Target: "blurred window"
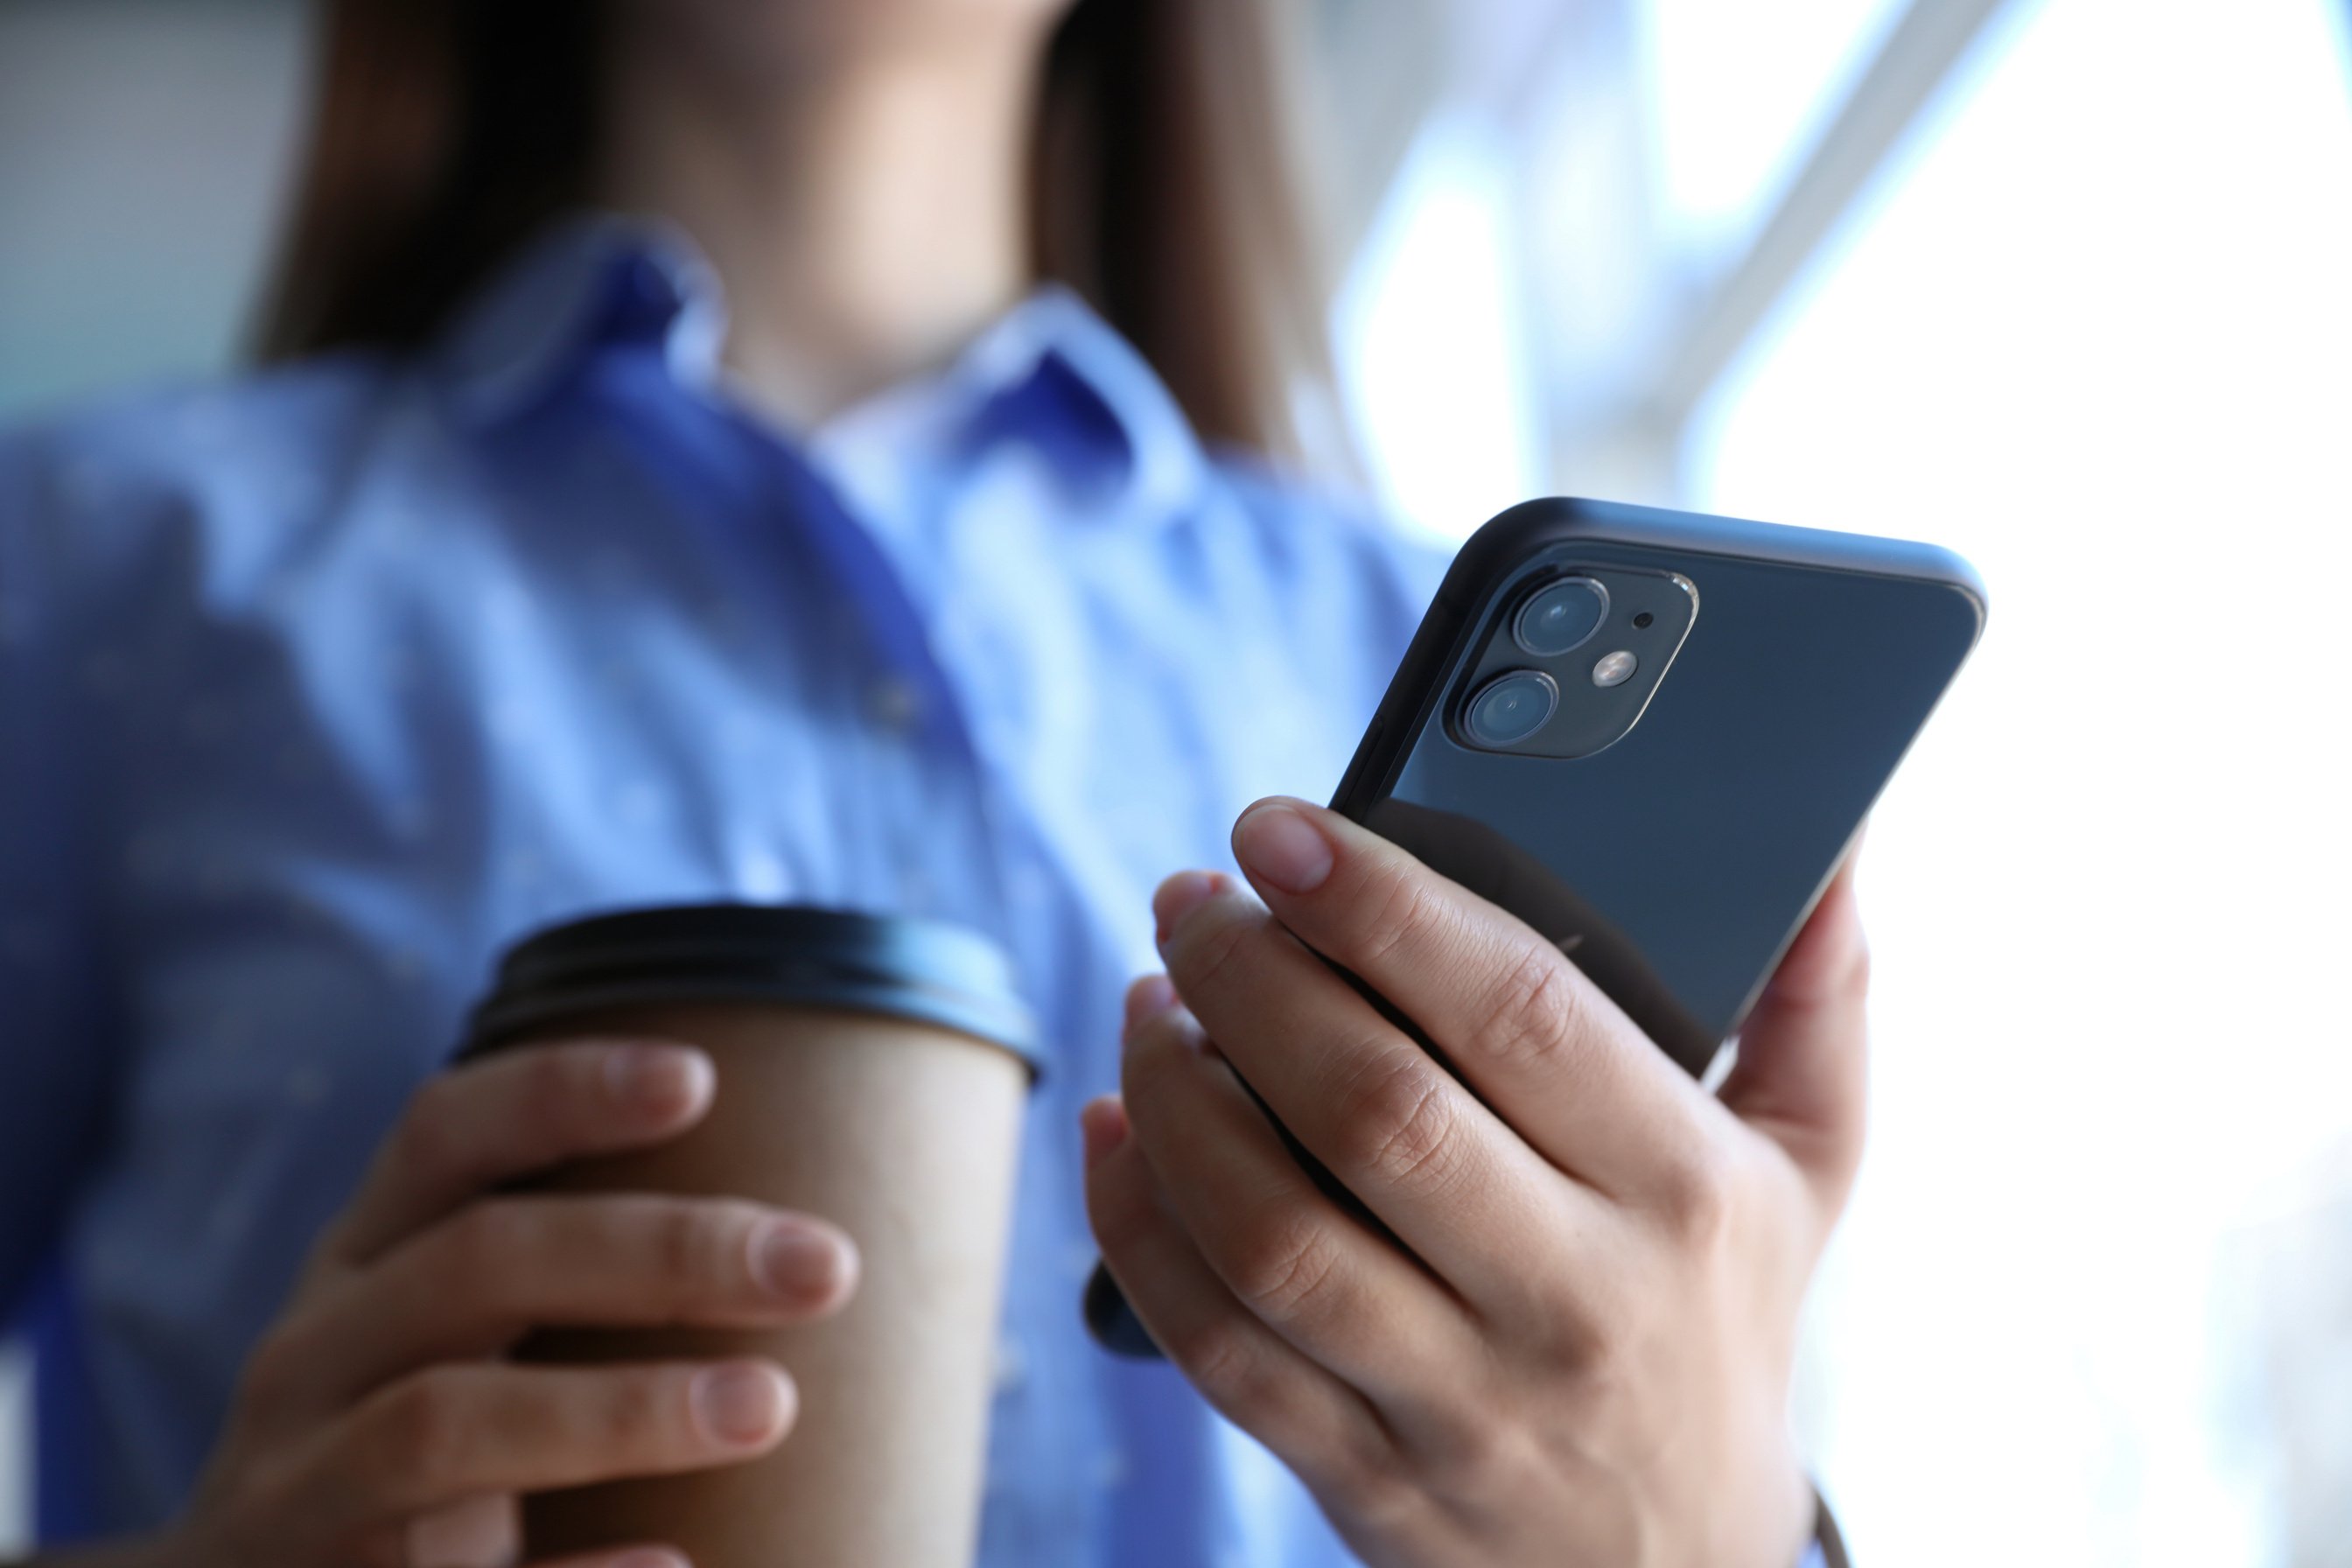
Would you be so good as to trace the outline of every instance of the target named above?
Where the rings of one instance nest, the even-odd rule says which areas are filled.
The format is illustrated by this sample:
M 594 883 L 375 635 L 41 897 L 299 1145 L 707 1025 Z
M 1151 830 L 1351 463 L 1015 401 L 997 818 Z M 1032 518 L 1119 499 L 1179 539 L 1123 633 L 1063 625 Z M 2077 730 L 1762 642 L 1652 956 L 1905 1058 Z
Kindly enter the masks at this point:
M 1370 479 L 1397 517 L 1454 536 L 1541 487 L 1541 434 L 1533 416 L 1527 317 L 1517 283 L 1509 215 L 1508 147 L 1496 130 L 1466 115 L 1433 121 L 1416 139 L 1360 250 L 1335 308 L 1333 339 L 1342 389 L 1363 444 Z
M 1798 5 L 1763 5 L 1751 0 L 1652 0 L 1635 9 L 1638 56 L 1654 150 L 1656 194 L 1678 248 L 1705 253 L 1733 246 L 1759 222 L 1808 153 L 1902 9 L 1901 0 L 1807 0 Z
M 1984 647 L 1877 814 L 1864 886 L 1878 935 L 1873 1154 L 1817 1290 L 1799 1391 L 1799 1421 L 1865 1558 L 1913 1563 L 2334 1564 L 2352 1537 L 2352 1074 L 2340 983 L 2352 945 L 2352 659 L 2337 603 L 2352 570 L 2352 57 L 2339 0 L 2267 0 L 2225 8 L 2166 0 L 2015 0 L 1999 12 L 1683 429 L 1644 426 L 1643 388 L 1801 169 L 1902 12 L 1888 0 L 1778 7 L 1653 0 L 1624 37 L 1569 28 L 1555 68 L 1566 108 L 1549 118 L 1459 102 L 1425 132 L 1360 260 L 1338 318 L 1343 373 L 1382 492 L 1406 516 L 1457 537 L 1518 494 L 1553 489 L 1937 540 L 1969 554 L 1990 580 L 1995 610 Z M 1612 79 L 1640 100 L 1631 115 L 1604 101 Z M 1624 160 L 1650 160 L 1630 200 Z
M 2340 599 L 2352 581 L 2352 102 L 2336 0 L 2265 0 L 2236 6 L 2055 0 L 2013 10 L 1696 422 L 1685 449 L 1687 501 L 1706 510 L 1930 538 L 1963 550 L 1989 578 L 1994 608 L 1984 647 L 1878 814 L 1864 882 L 1880 936 L 1871 1162 L 1820 1293 L 1804 1414 L 1864 1559 L 1916 1564 L 2339 1563 L 2352 1532 L 2352 1062 L 2343 1019 L 2352 874 L 2352 700 Z

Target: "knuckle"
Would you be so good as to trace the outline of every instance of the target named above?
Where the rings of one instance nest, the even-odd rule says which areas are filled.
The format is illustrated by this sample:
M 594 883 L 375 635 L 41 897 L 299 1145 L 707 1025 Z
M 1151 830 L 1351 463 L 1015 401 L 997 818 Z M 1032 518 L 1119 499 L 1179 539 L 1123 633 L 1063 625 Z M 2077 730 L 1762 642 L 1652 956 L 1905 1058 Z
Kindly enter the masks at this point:
M 1167 1224 L 1140 1162 L 1129 1163 L 1114 1170 L 1115 1162 L 1107 1161 L 1088 1180 L 1086 1198 L 1089 1226 L 1105 1260 L 1114 1270 L 1139 1259 L 1154 1233 Z
M 271 1329 L 256 1345 L 247 1360 L 241 1379 L 243 1401 L 251 1414 L 267 1419 L 289 1408 L 310 1369 L 316 1364 L 317 1349 L 306 1343 L 301 1331 L 292 1323 L 282 1323 Z
M 1234 1266 L 1233 1288 L 1237 1298 L 1261 1318 L 1276 1322 L 1294 1322 L 1316 1313 L 1336 1289 L 1340 1278 L 1340 1252 L 1332 1232 L 1309 1215 L 1276 1221 L 1244 1246 Z
M 1214 1069 L 1214 1060 L 1198 1025 L 1188 1016 L 1170 1016 L 1146 1023 L 1131 1037 L 1122 1055 L 1120 1086 L 1132 1124 L 1154 1146 L 1176 1130 L 1182 1119 L 1181 1107 L 1197 1104 L 1201 1093 L 1200 1076 Z
M 1361 911 L 1351 956 L 1358 964 L 1375 967 L 1409 944 L 1418 944 L 1444 921 L 1444 909 L 1424 872 L 1406 864 L 1381 864 L 1367 872 L 1354 906 Z
M 1108 1182 L 1100 1167 L 1087 1175 L 1085 1195 L 1089 1226 L 1106 1260 L 1114 1260 L 1126 1255 L 1131 1239 L 1141 1234 L 1143 1215 L 1131 1184 Z
M 415 1374 L 379 1394 L 371 1402 L 361 1460 L 371 1474 L 384 1479 L 397 1492 L 416 1497 L 438 1497 L 462 1479 L 462 1441 L 467 1425 L 461 1391 L 447 1369 L 435 1369 Z
M 1579 1377 L 1597 1347 L 1628 1314 L 1642 1311 L 1638 1282 L 1627 1279 L 1629 1269 L 1572 1266 L 1549 1268 L 1529 1282 L 1517 1304 L 1521 1325 L 1508 1345 L 1513 1366 L 1531 1369 L 1536 1376 L 1571 1382 Z
M 469 1205 L 444 1226 L 449 1279 L 467 1281 L 475 1289 L 494 1294 L 520 1270 L 537 1267 L 542 1220 L 536 1207 L 522 1199 L 489 1199 Z
M 402 1174 L 411 1179 L 437 1182 L 465 1173 L 467 1150 L 462 1136 L 461 1109 L 466 1091 L 458 1074 L 442 1074 L 428 1079 L 415 1091 L 393 1137 L 392 1154 Z
M 529 1050 L 520 1077 L 519 1098 L 553 1126 L 566 1130 L 592 1118 L 610 1102 L 604 1077 L 609 1048 L 592 1042 L 570 1041 L 539 1046 Z
M 648 1261 L 659 1282 L 674 1290 L 697 1284 L 734 1283 L 741 1269 L 729 1270 L 722 1262 L 735 1241 L 735 1251 L 742 1252 L 746 1244 L 747 1218 L 731 1205 L 686 1201 L 656 1202 L 643 1218 L 648 1232 Z
M 1198 992 L 1221 984 L 1258 930 L 1258 921 L 1230 917 L 1213 920 L 1194 919 L 1186 922 L 1186 930 L 1179 933 L 1169 953 L 1171 974 L 1176 979 L 1180 992 Z
M 1449 1182 L 1461 1157 L 1456 1109 L 1436 1066 L 1419 1052 L 1391 1049 L 1375 1059 L 1339 1094 L 1337 1107 L 1342 1155 L 1350 1168 L 1366 1173 L 1391 1189 L 1430 1191 Z
M 1416 1500 L 1425 1494 L 1420 1477 L 1407 1474 L 1403 1457 L 1379 1428 L 1368 1423 L 1335 1446 L 1336 1451 L 1318 1467 L 1315 1489 L 1349 1519 L 1360 1521 L 1381 1536 L 1400 1535 Z
M 598 1146 L 625 1110 L 609 1089 L 606 1069 L 611 1048 L 595 1041 L 572 1040 L 533 1046 L 518 1053 L 504 1091 L 530 1146 L 553 1155 Z
M 1549 950 L 1530 946 L 1521 951 L 1492 985 L 1476 1012 L 1477 1022 L 1470 1046 L 1489 1059 L 1502 1065 L 1523 1068 L 1540 1066 L 1561 1056 L 1582 1026 L 1581 1001 L 1569 977 L 1568 960 Z
M 1209 1402 L 1230 1416 L 1245 1405 L 1258 1381 L 1259 1354 L 1245 1326 L 1229 1319 L 1217 1319 L 1182 1331 L 1166 1347 L 1170 1355 Z
M 596 1382 L 578 1415 L 578 1435 L 602 1451 L 619 1453 L 635 1452 L 652 1446 L 670 1446 L 691 1442 L 692 1424 L 684 1415 L 685 1398 L 674 1395 L 673 1385 L 679 1380 L 650 1370 L 634 1369 L 606 1375 Z
M 1131 1090 L 1152 1082 L 1180 1068 L 1183 1057 L 1182 1047 L 1188 1043 L 1178 1017 L 1172 1011 L 1144 1021 L 1129 1034 L 1121 1063 L 1122 1088 Z M 1139 1103 L 1149 1104 L 1150 1096 L 1138 1095 Z
M 1693 1251 L 1712 1251 L 1730 1231 L 1738 1189 L 1738 1179 L 1732 1155 L 1716 1140 L 1702 1138 L 1667 1165 L 1659 1203 L 1671 1236 Z
M 1643 1352 L 1630 1322 L 1614 1324 L 1584 1337 L 1562 1382 L 1566 1398 L 1583 1421 L 1599 1429 L 1613 1429 L 1622 1425 L 1625 1410 L 1641 1405 L 1640 1391 L 1649 1380 L 1643 1363 Z
M 1510 1469 L 1514 1453 L 1527 1439 L 1508 1392 L 1475 1405 L 1432 1413 L 1428 1429 L 1421 1437 L 1416 1457 L 1441 1490 L 1452 1491 L 1487 1483 Z

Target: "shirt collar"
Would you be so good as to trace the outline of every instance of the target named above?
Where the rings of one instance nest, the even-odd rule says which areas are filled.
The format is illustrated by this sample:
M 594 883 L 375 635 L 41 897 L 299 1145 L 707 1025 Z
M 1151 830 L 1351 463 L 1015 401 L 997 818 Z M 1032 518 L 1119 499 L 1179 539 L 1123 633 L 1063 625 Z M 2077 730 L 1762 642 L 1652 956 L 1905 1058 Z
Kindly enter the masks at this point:
M 1118 512 L 1164 517 L 1179 510 L 1196 486 L 1205 460 L 1185 415 L 1140 354 L 1068 289 L 1046 283 L 983 331 L 945 368 L 890 388 L 835 416 L 805 437 L 815 448 L 841 450 L 887 443 L 904 452 L 962 461 L 1003 439 L 1028 440 L 1048 447 L 1057 461 L 1096 469 L 1115 485 Z M 520 416 L 562 393 L 599 349 L 628 343 L 656 344 L 682 391 L 723 402 L 730 398 L 721 355 L 728 314 L 718 277 L 689 237 L 677 227 L 641 217 L 593 213 L 559 224 L 530 247 L 464 306 L 433 352 L 453 407 L 466 423 L 487 428 Z
M 503 268 L 458 312 L 434 352 L 455 410 L 469 424 L 492 426 L 528 413 L 557 393 L 597 348 L 626 342 L 657 342 L 679 383 L 699 392 L 717 384 L 726 313 L 716 277 L 683 231 L 647 220 L 598 214 L 581 216 L 551 228 Z

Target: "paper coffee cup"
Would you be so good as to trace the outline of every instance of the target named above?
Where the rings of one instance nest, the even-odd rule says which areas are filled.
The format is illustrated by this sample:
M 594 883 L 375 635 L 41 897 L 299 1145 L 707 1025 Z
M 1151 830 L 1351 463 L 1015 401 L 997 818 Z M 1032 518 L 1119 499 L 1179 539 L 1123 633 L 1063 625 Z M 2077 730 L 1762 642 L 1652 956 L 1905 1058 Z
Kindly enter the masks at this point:
M 541 1495 L 525 1500 L 527 1555 L 535 1561 L 636 1540 L 671 1542 L 704 1568 L 964 1568 L 974 1553 L 1013 1179 L 1025 1093 L 1036 1069 L 1035 1035 L 1002 950 L 961 927 L 810 908 L 726 905 L 664 908 L 597 917 L 541 932 L 511 950 L 472 1021 L 467 1053 L 589 1034 L 681 1039 L 710 1053 L 719 1084 L 709 1117 L 669 1145 L 567 1166 L 538 1188 L 742 1196 L 820 1216 L 848 1231 L 861 1248 L 860 1289 L 844 1311 L 821 1323 L 776 1331 L 562 1329 L 537 1332 L 517 1352 L 520 1359 L 579 1363 L 763 1354 L 789 1370 L 801 1394 L 796 1426 L 777 1451 L 745 1465 Z

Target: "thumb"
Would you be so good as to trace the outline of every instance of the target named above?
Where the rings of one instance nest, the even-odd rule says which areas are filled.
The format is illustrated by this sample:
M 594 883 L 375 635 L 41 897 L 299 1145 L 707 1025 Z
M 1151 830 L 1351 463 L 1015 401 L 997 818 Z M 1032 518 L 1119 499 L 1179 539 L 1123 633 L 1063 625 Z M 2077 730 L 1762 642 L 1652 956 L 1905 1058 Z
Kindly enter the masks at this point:
M 1831 1215 L 1842 1205 L 1863 1149 L 1866 1078 L 1866 997 L 1869 961 L 1853 886 L 1854 859 L 1848 857 L 1755 1005 L 1739 1037 L 1736 1064 L 1721 1088 L 1721 1100 L 1742 1121 L 1779 1143 L 1807 1177 Z

